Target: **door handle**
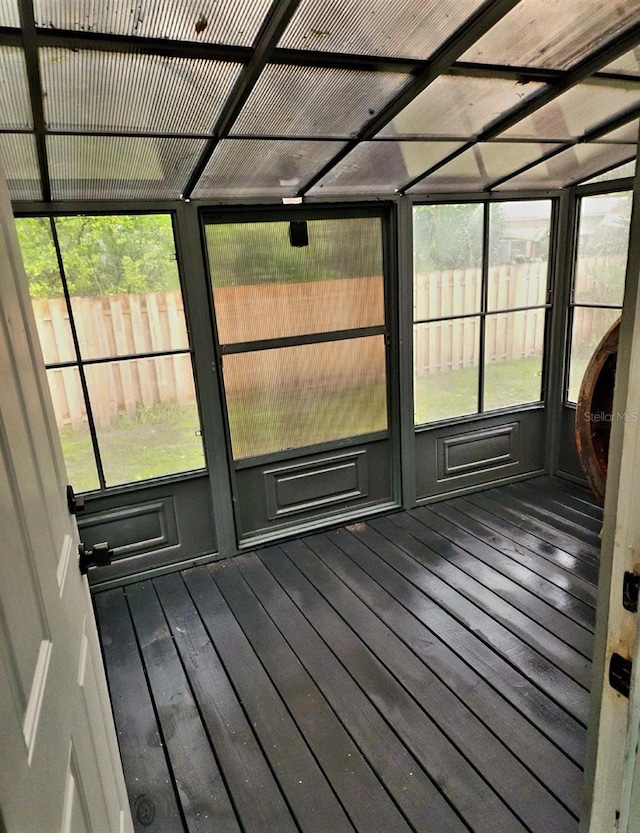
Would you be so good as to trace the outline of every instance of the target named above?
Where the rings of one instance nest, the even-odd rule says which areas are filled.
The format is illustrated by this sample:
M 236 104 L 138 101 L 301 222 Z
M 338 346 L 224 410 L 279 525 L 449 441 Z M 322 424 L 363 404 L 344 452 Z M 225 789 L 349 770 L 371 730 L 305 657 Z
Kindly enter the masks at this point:
M 90 567 L 94 567 L 107 566 L 111 564 L 113 555 L 113 550 L 109 548 L 108 542 L 102 542 L 94 545 L 92 549 L 87 549 L 83 542 L 78 545 L 79 557 L 79 568 L 82 575 L 86 575 Z
M 80 496 L 76 495 L 72 486 L 67 484 L 66 491 L 66 495 L 68 510 L 70 514 L 75 515 L 80 512 L 83 512 L 85 508 L 85 498 L 81 494 Z

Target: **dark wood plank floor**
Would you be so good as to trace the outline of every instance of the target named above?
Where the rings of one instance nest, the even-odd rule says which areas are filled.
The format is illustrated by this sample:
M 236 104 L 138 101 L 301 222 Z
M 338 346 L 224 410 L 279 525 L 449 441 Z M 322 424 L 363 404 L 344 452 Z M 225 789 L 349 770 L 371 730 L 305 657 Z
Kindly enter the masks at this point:
M 142 831 L 242 831 L 246 833 L 465 833 L 572 833 L 576 832 L 587 720 L 601 513 L 584 489 L 552 478 L 539 478 L 293 541 L 232 559 L 97 594 L 95 603 L 127 784 L 137 828 Z

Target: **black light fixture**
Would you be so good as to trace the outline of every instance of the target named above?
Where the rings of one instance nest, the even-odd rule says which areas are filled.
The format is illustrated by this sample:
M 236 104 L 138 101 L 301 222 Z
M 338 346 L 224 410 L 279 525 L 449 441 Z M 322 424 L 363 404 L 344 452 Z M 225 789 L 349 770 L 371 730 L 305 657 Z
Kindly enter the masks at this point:
M 309 245 L 308 226 L 307 221 L 291 221 L 289 224 L 289 236 L 291 247 L 304 247 Z

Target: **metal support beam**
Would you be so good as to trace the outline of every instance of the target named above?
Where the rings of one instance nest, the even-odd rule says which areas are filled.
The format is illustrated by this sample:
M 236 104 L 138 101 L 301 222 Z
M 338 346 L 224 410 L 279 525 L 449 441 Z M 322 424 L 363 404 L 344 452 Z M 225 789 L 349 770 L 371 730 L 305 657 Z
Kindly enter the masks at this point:
M 22 44 L 24 49 L 28 82 L 30 99 L 35 131 L 35 137 L 43 198 L 45 202 L 51 201 L 51 189 L 45 137 L 45 125 L 42 90 L 33 6 L 31 0 L 19 0 L 19 10 L 22 33 Z
M 363 127 L 356 138 L 350 142 L 340 151 L 319 171 L 305 183 L 298 193 L 302 197 L 359 143 L 371 139 L 441 74 L 452 67 L 456 60 L 480 37 L 517 5 L 518 0 L 488 0 L 440 48 L 429 62 L 424 70 L 418 74 L 383 108 Z
M 572 70 L 522 105 L 499 117 L 476 137 L 467 143 L 440 162 L 432 166 L 426 171 L 402 185 L 398 192 L 404 193 L 417 184 L 478 143 L 492 140 L 511 127 L 538 110 L 557 97 L 613 61 L 635 46 L 640 42 L 640 24 L 636 24 L 617 38 L 597 50 L 581 62 Z M 500 181 L 506 181 L 517 174 L 511 174 Z M 490 186 L 496 187 L 497 181 Z M 537 161 L 544 161 L 544 157 Z
M 578 144 L 583 144 L 596 141 L 610 132 L 631 122 L 640 117 L 640 105 L 636 105 L 623 113 L 619 114 L 587 132 L 579 139 L 571 141 L 543 155 L 538 159 L 523 166 L 517 170 L 495 180 L 487 185 L 485 190 L 490 191 L 507 181 L 554 157 L 565 150 Z M 629 160 L 635 158 L 636 146 L 629 144 Z M 579 177 L 562 187 L 568 187 L 585 178 Z M 609 166 L 604 166 L 603 171 L 623 163 L 619 163 Z
M 228 134 L 252 91 L 264 67 L 270 59 L 279 41 L 301 0 L 274 0 L 269 13 L 266 18 L 256 39 L 252 56 L 241 73 L 223 108 L 213 129 L 214 137 L 208 142 L 183 191 L 183 198 L 189 199 L 205 169 L 220 139 Z

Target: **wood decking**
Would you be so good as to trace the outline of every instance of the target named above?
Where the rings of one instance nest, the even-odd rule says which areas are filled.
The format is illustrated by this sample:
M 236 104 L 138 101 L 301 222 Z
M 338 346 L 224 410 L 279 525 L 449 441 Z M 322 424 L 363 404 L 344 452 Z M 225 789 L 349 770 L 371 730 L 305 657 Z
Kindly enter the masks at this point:
M 540 478 L 286 543 L 233 559 L 96 594 L 95 603 L 127 783 L 138 830 L 242 832 L 247 833 L 464 833 L 576 833 L 590 680 L 601 513 L 584 489 L 549 478 Z

